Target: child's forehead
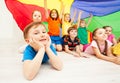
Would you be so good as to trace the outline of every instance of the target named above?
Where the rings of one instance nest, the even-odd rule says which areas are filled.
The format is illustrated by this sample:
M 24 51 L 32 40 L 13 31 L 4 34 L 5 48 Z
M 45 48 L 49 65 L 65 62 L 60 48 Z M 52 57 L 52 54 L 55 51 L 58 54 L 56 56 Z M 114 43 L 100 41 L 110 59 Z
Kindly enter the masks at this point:
M 98 29 L 97 31 L 98 33 L 103 32 L 105 32 L 105 30 L 103 29 Z

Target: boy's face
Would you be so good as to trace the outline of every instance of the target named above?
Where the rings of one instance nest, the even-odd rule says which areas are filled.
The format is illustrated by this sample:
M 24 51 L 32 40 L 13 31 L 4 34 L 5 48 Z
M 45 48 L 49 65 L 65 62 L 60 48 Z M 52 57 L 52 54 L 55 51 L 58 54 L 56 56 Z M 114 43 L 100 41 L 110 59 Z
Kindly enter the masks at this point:
M 28 43 L 29 43 L 31 39 L 33 39 L 40 42 L 42 44 L 46 45 L 48 41 L 49 37 L 49 36 L 46 31 L 45 27 L 43 25 L 39 25 L 39 27 L 38 25 L 35 29 L 34 26 L 29 30 L 28 35 L 28 39 L 27 37 Z
M 112 32 L 112 28 L 110 27 L 106 27 L 105 30 L 107 35 L 110 35 Z
M 70 37 L 75 38 L 77 35 L 77 30 L 75 29 L 74 29 L 69 32 Z
M 33 16 L 32 18 L 34 22 L 38 22 L 36 21 L 41 22 L 42 16 L 40 12 L 38 11 L 34 11 Z

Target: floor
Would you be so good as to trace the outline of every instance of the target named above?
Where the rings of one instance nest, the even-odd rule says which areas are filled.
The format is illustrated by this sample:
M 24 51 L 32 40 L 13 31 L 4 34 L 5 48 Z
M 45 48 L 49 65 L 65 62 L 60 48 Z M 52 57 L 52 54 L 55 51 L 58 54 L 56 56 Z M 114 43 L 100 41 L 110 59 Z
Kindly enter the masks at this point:
M 0 43 L 0 57 L 1 55 L 0 62 L 0 83 L 9 83 L 7 82 L 16 83 L 53 83 L 120 83 L 120 65 L 117 65 L 113 63 L 104 61 L 96 58 L 92 56 L 89 57 L 91 58 L 77 58 L 73 56 L 63 52 L 58 52 L 58 54 L 62 60 L 64 65 L 64 67 L 62 71 L 57 71 L 51 68 L 51 66 L 47 64 L 42 65 L 41 69 L 39 73 L 35 79 L 31 81 L 26 80 L 23 76 L 22 69 L 22 54 L 19 54 L 18 52 L 18 48 L 23 45 L 24 45 L 24 41 L 19 41 L 15 39 L 3 39 Z

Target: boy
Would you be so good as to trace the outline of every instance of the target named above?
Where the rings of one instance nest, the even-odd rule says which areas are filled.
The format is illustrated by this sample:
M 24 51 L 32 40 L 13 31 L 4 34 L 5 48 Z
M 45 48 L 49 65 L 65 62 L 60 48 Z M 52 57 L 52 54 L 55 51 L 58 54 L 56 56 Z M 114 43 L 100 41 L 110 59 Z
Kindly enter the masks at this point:
M 59 57 L 57 56 L 55 55 L 57 55 L 56 51 L 52 45 L 51 42 L 50 38 L 46 31 L 46 27 L 40 22 L 33 22 L 31 23 L 27 26 L 25 27 L 24 32 L 24 38 L 27 43 L 28 43 L 28 46 L 26 48 L 24 52 L 23 61 L 24 61 L 23 65 L 23 69 L 24 77 L 25 75 L 26 79 L 31 80 L 36 76 L 40 68 L 42 63 L 48 62 L 49 59 L 50 61 L 50 62 L 53 68 L 58 69 L 56 70 L 61 70 L 63 65 Z

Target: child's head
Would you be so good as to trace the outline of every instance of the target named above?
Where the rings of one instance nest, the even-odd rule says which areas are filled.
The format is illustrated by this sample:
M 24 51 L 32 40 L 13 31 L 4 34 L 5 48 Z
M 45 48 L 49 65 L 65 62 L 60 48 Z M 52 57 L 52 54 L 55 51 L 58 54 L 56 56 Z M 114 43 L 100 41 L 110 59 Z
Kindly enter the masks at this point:
M 76 25 L 72 25 L 74 26 L 69 27 L 67 31 L 69 36 L 73 38 L 75 38 L 77 35 L 77 29 Z
M 81 19 L 80 22 L 80 27 L 86 27 L 86 23 L 84 19 Z
M 41 12 L 39 10 L 35 10 L 32 14 L 32 18 L 33 22 L 37 22 L 37 21 L 41 22 L 42 18 Z
M 50 18 L 54 19 L 52 20 L 57 20 L 59 16 L 58 11 L 56 9 L 52 9 L 50 12 Z
M 65 13 L 64 16 L 64 21 L 69 22 L 71 21 L 70 14 L 69 13 Z
M 106 30 L 106 34 L 109 35 L 112 33 L 112 27 L 110 26 L 104 26 L 102 27 Z
M 49 36 L 46 31 L 46 29 L 45 25 L 44 25 L 40 22 L 33 22 L 29 24 L 25 27 L 25 28 L 23 32 L 24 34 L 24 39 L 25 39 L 27 43 L 31 43 L 29 42 L 34 39 L 35 40 L 42 43 L 42 44 L 46 44 L 48 40 Z
M 107 39 L 106 31 L 102 28 L 96 28 L 93 32 L 93 34 L 92 35 L 94 40 L 96 40 L 103 41 Z

